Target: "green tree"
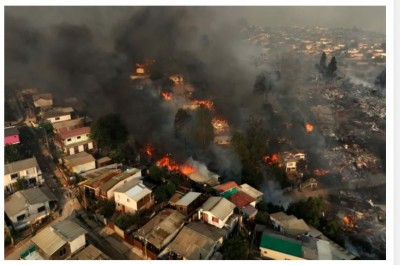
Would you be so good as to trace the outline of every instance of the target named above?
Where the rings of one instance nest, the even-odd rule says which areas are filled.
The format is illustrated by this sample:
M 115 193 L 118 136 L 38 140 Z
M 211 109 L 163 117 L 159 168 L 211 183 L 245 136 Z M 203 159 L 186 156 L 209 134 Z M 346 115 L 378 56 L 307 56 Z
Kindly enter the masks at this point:
M 140 213 L 135 213 L 137 214 L 125 214 L 121 215 L 115 220 L 115 224 L 120 228 L 123 230 L 125 230 L 135 224 L 138 225 L 142 222 L 141 221 Z
M 50 122 L 46 121 L 41 121 L 39 124 L 38 128 L 38 132 L 40 136 L 45 136 L 50 137 L 54 135 L 53 127 L 52 126 Z
M 115 202 L 113 201 L 107 201 L 103 206 L 100 212 L 105 218 L 111 218 L 113 215 L 115 211 Z
M 168 183 L 161 185 L 156 188 L 154 192 L 155 199 L 157 202 L 161 202 L 166 201 L 175 193 L 176 189 L 175 183 L 169 182 Z
M 234 237 L 227 240 L 226 241 L 223 246 L 222 251 L 225 260 L 245 260 L 247 259 L 249 250 L 248 249 L 248 244 L 246 240 L 241 237 Z
M 321 198 L 308 197 L 307 200 L 303 199 L 297 202 L 294 202 L 289 205 L 287 212 L 296 216 L 296 217 L 304 219 L 305 222 L 315 227 L 320 228 L 320 220 L 324 214 L 328 211 L 328 207 L 325 201 Z
M 23 190 L 27 188 L 28 187 L 28 183 L 26 179 L 18 177 L 16 180 L 16 181 L 13 185 L 15 191 Z
M 10 163 L 21 160 L 26 159 L 32 157 L 33 153 L 28 149 L 27 149 L 23 143 L 18 144 L 10 145 L 5 146 L 4 150 L 5 158 L 5 163 Z
M 265 225 L 269 224 L 269 214 L 267 212 L 263 211 L 258 211 L 255 218 L 255 223 Z
M 149 167 L 149 171 L 148 176 L 151 181 L 156 184 L 161 184 L 163 180 L 163 171 L 158 167 L 154 165 L 153 165 Z
M 213 127 L 211 123 L 212 119 L 212 116 L 210 110 L 204 107 L 200 107 L 197 111 L 194 117 L 193 132 L 194 139 L 198 146 L 205 148 L 213 141 L 214 137 L 214 131 Z
M 101 117 L 93 123 L 92 123 L 90 136 L 96 143 L 98 147 L 104 149 L 108 151 L 115 149 L 122 146 L 127 141 L 128 133 L 126 126 L 118 114 L 108 114 Z

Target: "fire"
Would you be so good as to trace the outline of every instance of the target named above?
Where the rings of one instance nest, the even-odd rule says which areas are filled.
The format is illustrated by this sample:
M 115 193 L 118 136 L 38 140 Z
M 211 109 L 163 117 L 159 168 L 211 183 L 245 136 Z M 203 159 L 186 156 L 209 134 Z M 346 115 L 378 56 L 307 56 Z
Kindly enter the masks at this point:
M 313 175 L 320 177 L 325 175 L 331 172 L 329 171 L 331 170 L 325 169 L 317 169 L 319 168 L 315 169 L 313 173 L 315 174 Z
M 355 222 L 354 218 L 351 217 L 353 216 L 347 215 L 349 216 L 344 216 L 343 218 L 343 222 L 346 228 L 349 229 L 355 228 L 357 226 Z
M 220 119 L 215 117 L 215 118 L 212 119 L 212 124 L 216 132 L 219 133 L 225 132 L 229 127 L 228 122 L 226 120 Z
M 193 102 L 200 106 L 204 106 L 206 108 L 210 110 L 213 110 L 214 108 L 214 102 L 207 100 L 194 100 Z
M 168 169 L 168 171 L 178 171 L 185 175 L 189 175 L 195 172 L 195 167 L 189 164 L 181 165 L 179 165 L 176 161 L 169 157 L 169 155 L 167 155 L 158 160 L 156 164 L 159 167 L 164 167 Z
M 147 155 L 150 157 L 152 156 L 152 154 L 153 150 L 151 146 L 147 145 L 149 146 L 146 146 L 145 150 Z
M 192 165 L 184 165 L 180 167 L 180 172 L 185 175 L 189 175 L 193 173 L 194 173 L 195 169 Z
M 279 155 L 277 154 L 273 154 L 270 156 L 264 156 L 263 159 L 265 162 L 266 163 L 269 165 L 279 164 Z
M 162 92 L 161 94 L 163 98 L 163 99 L 168 101 L 172 99 L 171 98 L 172 94 L 168 92 Z
M 310 133 L 313 131 L 314 126 L 310 123 L 306 123 L 305 126 L 306 131 Z

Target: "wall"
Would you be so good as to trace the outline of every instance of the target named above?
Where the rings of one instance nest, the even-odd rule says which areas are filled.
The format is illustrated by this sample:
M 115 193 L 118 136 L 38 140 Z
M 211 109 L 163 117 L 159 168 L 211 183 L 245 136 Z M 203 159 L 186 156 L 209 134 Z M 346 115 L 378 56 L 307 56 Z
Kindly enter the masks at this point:
M 304 260 L 304 259 L 299 257 L 290 255 L 272 250 L 265 248 L 260 247 L 260 253 L 261 257 L 277 260 Z
M 71 256 L 71 252 L 70 247 L 68 243 L 68 242 L 65 244 L 54 253 L 50 258 L 52 260 L 63 260 Z M 60 250 L 65 247 L 66 249 L 66 255 L 60 256 Z
M 67 115 L 58 116 L 60 117 L 47 118 L 47 119 L 50 123 L 54 123 L 64 121 L 71 120 L 71 115 L 69 114 L 65 114 Z M 55 119 L 60 118 L 57 120 Z
M 129 212 L 134 213 L 136 210 L 137 212 L 137 205 L 136 201 L 132 200 L 132 199 L 127 197 L 125 193 L 115 192 L 115 198 L 116 210 L 120 211 L 123 209 L 122 206 L 123 204 L 125 207 L 125 212 Z M 126 200 L 129 199 L 129 202 Z M 121 205 L 118 205 L 119 204 Z
M 95 161 L 91 161 L 93 162 L 89 162 L 85 164 L 80 165 L 73 167 L 73 172 L 76 173 L 82 173 L 96 168 L 96 164 Z
M 90 140 L 89 133 L 85 134 L 79 135 L 72 137 L 68 138 L 64 140 L 64 145 L 66 146 L 82 142 Z M 70 139 L 70 141 L 67 140 Z
M 49 215 L 50 215 L 50 207 L 48 202 L 44 202 L 46 203 L 40 203 L 32 205 L 31 204 L 28 208 L 21 211 L 13 216 L 9 216 L 9 217 L 13 224 L 14 229 L 18 230 L 26 227 L 27 226 L 29 221 L 34 220 L 38 218 L 43 218 Z M 17 216 L 24 214 L 25 214 L 25 218 L 21 221 L 17 221 Z M 39 207 L 43 207 L 41 206 L 45 206 L 45 211 L 40 212 L 40 213 L 37 211 Z
M 219 228 L 222 228 L 225 224 L 228 219 L 233 213 L 233 210 L 224 220 L 220 220 L 220 218 L 218 222 L 216 222 L 212 221 L 212 217 L 216 217 L 210 212 L 201 210 L 199 212 L 199 219 L 204 220 L 202 214 L 203 213 L 207 214 L 207 223 L 208 223 Z
M 18 172 L 18 176 L 21 178 L 25 178 L 27 179 L 32 178 L 36 178 L 36 180 L 38 183 L 39 184 L 43 183 L 42 174 L 42 172 L 35 167 L 32 168 Z M 11 179 L 11 174 L 5 174 L 4 177 L 4 186 L 7 186 L 12 184 L 16 182 L 17 180 L 17 178 L 13 179 Z M 30 171 L 29 174 L 25 171 Z
M 85 233 L 74 240 L 70 242 L 69 241 L 71 252 L 71 254 L 73 254 L 85 246 L 86 242 L 86 240 Z
M 11 136 L 6 136 L 4 139 L 5 145 L 13 144 L 17 144 L 20 143 L 19 135 L 9 135 Z

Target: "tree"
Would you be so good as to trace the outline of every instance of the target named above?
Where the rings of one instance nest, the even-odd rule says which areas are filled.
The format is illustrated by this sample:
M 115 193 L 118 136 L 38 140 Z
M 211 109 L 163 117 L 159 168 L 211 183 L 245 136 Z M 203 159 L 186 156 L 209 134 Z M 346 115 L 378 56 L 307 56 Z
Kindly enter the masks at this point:
M 5 223 L 4 225 L 4 240 L 5 246 L 7 246 L 13 242 L 12 237 L 12 236 L 11 232 L 9 228 Z
M 335 71 L 337 70 L 337 62 L 335 56 L 333 56 L 328 66 L 328 72 L 329 76 L 333 76 Z
M 325 52 L 323 52 L 320 59 L 320 64 L 319 64 L 322 69 L 326 69 L 327 65 L 326 67 L 326 63 L 327 57 Z
M 225 260 L 246 260 L 248 256 L 248 245 L 246 240 L 241 237 L 234 237 L 227 240 L 226 241 L 223 246 L 222 251 Z
M 303 199 L 297 202 L 291 203 L 288 208 L 287 212 L 296 216 L 296 217 L 304 219 L 305 222 L 315 227 L 320 228 L 320 220 L 323 214 L 327 212 L 328 208 L 326 202 L 321 198 L 309 197 L 307 200 Z
M 212 116 L 210 110 L 204 107 L 200 107 L 197 111 L 194 117 L 193 132 L 194 138 L 197 145 L 203 148 L 206 148 L 209 144 L 209 143 L 213 141 L 214 137 L 214 130 L 211 122 L 212 120 Z
M 176 189 L 175 183 L 169 182 L 165 184 L 157 187 L 154 192 L 154 196 L 156 201 L 158 202 L 162 202 L 166 201 L 175 193 Z
M 27 188 L 28 186 L 28 181 L 26 179 L 18 177 L 16 180 L 16 181 L 13 185 L 15 191 L 23 190 Z
M 111 218 L 113 215 L 115 211 L 115 201 L 107 201 L 103 206 L 100 212 L 105 218 Z
M 91 129 L 90 136 L 96 143 L 99 148 L 105 149 L 109 151 L 121 146 L 127 141 L 128 133 L 126 126 L 118 114 L 108 114 L 101 117 L 96 121 L 92 124 Z
M 265 225 L 269 224 L 269 214 L 266 212 L 262 211 L 258 211 L 255 218 L 255 223 L 263 225 Z
M 376 77 L 375 81 L 375 85 L 377 85 L 381 87 L 381 88 L 385 88 L 386 86 L 386 69 L 385 69 Z
M 161 184 L 163 180 L 163 171 L 158 167 L 154 165 L 152 165 L 151 167 L 150 165 L 148 176 L 151 181 L 156 184 Z
M 39 130 L 38 131 L 39 135 L 44 136 L 50 137 L 54 135 L 54 133 L 53 128 L 50 122 L 46 121 L 41 121 L 38 126 Z
M 133 215 L 131 214 L 124 214 L 119 216 L 115 221 L 115 223 L 120 229 L 125 230 L 135 224 L 139 224 L 140 222 L 140 218 L 139 213 L 137 213 Z
M 4 151 L 5 159 L 5 163 L 10 163 L 21 160 L 26 159 L 32 157 L 33 153 L 28 149 L 27 149 L 23 143 L 18 144 L 10 145 L 5 146 Z

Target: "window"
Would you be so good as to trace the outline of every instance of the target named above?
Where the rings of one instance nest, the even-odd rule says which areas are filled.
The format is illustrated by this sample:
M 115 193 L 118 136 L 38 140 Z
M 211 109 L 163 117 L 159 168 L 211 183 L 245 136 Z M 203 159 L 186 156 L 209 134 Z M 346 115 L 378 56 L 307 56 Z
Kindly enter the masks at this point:
M 38 208 L 37 211 L 38 213 L 42 212 L 46 210 L 45 207 L 46 206 L 42 206 Z
M 71 138 L 69 138 L 68 137 L 67 142 L 70 142 L 71 140 Z
M 77 136 L 77 139 L 81 139 L 81 136 Z
M 56 117 L 55 119 L 56 121 L 60 120 L 60 117 Z
M 61 257 L 67 254 L 65 253 L 67 252 L 65 247 L 63 248 L 59 251 L 59 256 Z
M 15 179 L 19 177 L 18 173 L 13 173 L 15 174 L 11 174 L 11 179 Z
M 212 221 L 218 223 L 219 221 L 220 220 L 216 217 L 212 217 Z
M 25 214 L 24 214 L 17 216 L 17 221 L 21 221 L 25 219 Z

